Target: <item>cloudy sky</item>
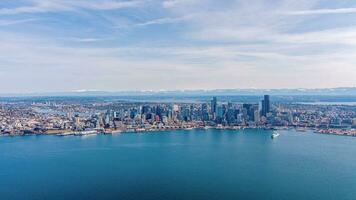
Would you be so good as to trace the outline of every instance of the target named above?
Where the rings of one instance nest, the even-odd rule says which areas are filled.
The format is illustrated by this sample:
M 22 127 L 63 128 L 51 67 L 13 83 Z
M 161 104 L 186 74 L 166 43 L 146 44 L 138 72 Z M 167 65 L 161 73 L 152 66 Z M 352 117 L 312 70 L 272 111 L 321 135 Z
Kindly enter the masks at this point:
M 123 90 L 164 90 L 187 89 L 249 88 L 308 88 L 356 86 L 356 0 L 203 0 L 22 0 L 0 0 L 0 92 L 5 93 L 92 90 L 118 91 Z

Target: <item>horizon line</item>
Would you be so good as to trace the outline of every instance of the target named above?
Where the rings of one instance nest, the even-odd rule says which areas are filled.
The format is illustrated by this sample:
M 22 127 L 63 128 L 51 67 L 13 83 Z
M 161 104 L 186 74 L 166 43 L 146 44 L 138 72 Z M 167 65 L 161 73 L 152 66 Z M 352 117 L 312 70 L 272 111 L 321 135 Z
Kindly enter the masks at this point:
M 226 91 L 227 92 L 231 91 L 252 92 L 273 91 L 277 92 L 281 90 L 287 90 L 293 91 L 306 92 L 314 90 L 349 90 L 355 89 L 356 92 L 356 86 L 352 87 L 336 87 L 304 88 L 230 88 L 208 89 L 187 89 L 165 90 L 115 90 L 117 91 L 111 90 L 83 90 L 61 91 L 54 91 L 32 92 L 15 92 L 11 93 L 8 92 L 0 93 L 0 97 L 5 97 L 28 96 L 45 96 L 60 95 L 71 94 L 75 95 L 76 94 L 80 95 L 81 94 L 85 95 L 85 93 L 106 93 L 110 94 L 117 93 L 139 93 L 143 94 L 156 93 L 171 93 L 178 92 L 176 93 L 203 92 L 207 93 L 212 92 L 222 92 Z

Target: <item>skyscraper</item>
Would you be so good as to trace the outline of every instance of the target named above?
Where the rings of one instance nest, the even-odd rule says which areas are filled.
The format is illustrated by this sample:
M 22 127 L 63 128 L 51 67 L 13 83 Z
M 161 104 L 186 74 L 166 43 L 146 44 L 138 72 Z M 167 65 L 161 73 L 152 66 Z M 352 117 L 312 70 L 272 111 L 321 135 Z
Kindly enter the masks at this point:
M 204 121 L 208 121 L 209 119 L 209 117 L 208 104 L 204 103 L 202 105 L 202 110 L 201 108 L 202 112 L 201 110 L 202 114 L 202 120 Z
M 217 103 L 217 97 L 213 97 L 213 99 L 211 101 L 211 111 L 213 114 L 216 113 Z
M 267 116 L 267 113 L 271 112 L 270 111 L 270 100 L 269 95 L 264 95 L 264 99 L 262 101 L 262 116 Z
M 255 111 L 258 110 L 258 104 L 250 104 L 244 103 L 243 106 L 243 111 L 245 114 L 245 119 L 248 121 L 254 121 L 255 119 Z

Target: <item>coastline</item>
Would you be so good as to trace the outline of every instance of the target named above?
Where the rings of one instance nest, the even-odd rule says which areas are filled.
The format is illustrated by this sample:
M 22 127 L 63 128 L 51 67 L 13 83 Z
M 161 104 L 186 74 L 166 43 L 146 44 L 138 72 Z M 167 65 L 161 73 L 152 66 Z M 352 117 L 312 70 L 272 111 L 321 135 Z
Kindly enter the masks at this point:
M 67 136 L 82 136 L 102 134 L 106 135 L 110 135 L 130 133 L 135 133 L 140 134 L 155 132 L 173 131 L 178 130 L 182 131 L 203 130 L 213 129 L 218 130 L 235 130 L 256 129 L 260 129 L 276 131 L 281 130 L 294 130 L 297 132 L 303 133 L 310 132 L 318 134 L 343 136 L 356 137 L 356 129 L 351 128 L 351 129 L 326 128 L 299 127 L 291 126 L 192 126 L 188 127 L 170 126 L 171 127 L 153 128 L 146 129 L 142 128 L 114 129 L 85 130 L 83 131 L 74 131 L 66 130 L 54 132 L 53 131 L 49 132 L 34 133 L 0 134 L 0 136 L 9 137 L 23 136 L 36 135 L 44 135 Z

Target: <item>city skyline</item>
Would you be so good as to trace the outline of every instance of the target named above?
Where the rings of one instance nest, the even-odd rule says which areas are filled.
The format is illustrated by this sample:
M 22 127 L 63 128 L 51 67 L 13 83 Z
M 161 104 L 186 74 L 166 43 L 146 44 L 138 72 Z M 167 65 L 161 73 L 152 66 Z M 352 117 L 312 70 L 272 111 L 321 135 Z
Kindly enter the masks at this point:
M 125 1 L 121 0 L 92 0 L 88 1 L 60 0 L 27 0 L 13 1 L 5 0 L 0 3 L 0 33 L 1 41 L 0 78 L 4 84 L 0 84 L 0 93 L 23 93 L 77 91 L 91 90 L 96 91 L 187 90 L 228 88 L 323 88 L 356 87 L 356 57 L 356 2 L 348 0 L 339 1 L 323 0 L 294 1 L 284 0 L 271 2 L 259 0 L 253 1 L 224 1 L 224 3 L 210 0 L 172 0 L 168 1 L 148 0 Z
M 317 103 L 297 102 L 291 103 L 289 98 L 282 100 L 273 96 L 271 102 L 270 95 L 250 99 L 242 98 L 238 100 L 230 97 L 214 97 L 199 100 L 199 96 L 195 100 L 177 101 L 139 101 L 140 98 L 121 100 L 116 98 L 104 97 L 79 98 L 61 97 L 26 98 L 19 101 L 15 98 L 5 99 L 0 103 L 0 136 L 15 136 L 35 134 L 39 135 L 80 136 L 96 134 L 130 133 L 134 132 L 138 133 L 145 132 L 174 130 L 213 129 L 228 129 L 232 130 L 249 129 L 257 129 L 274 130 L 295 128 L 296 130 L 304 132 L 309 129 L 317 133 L 343 135 L 356 136 L 356 122 L 354 104 L 322 102 Z

